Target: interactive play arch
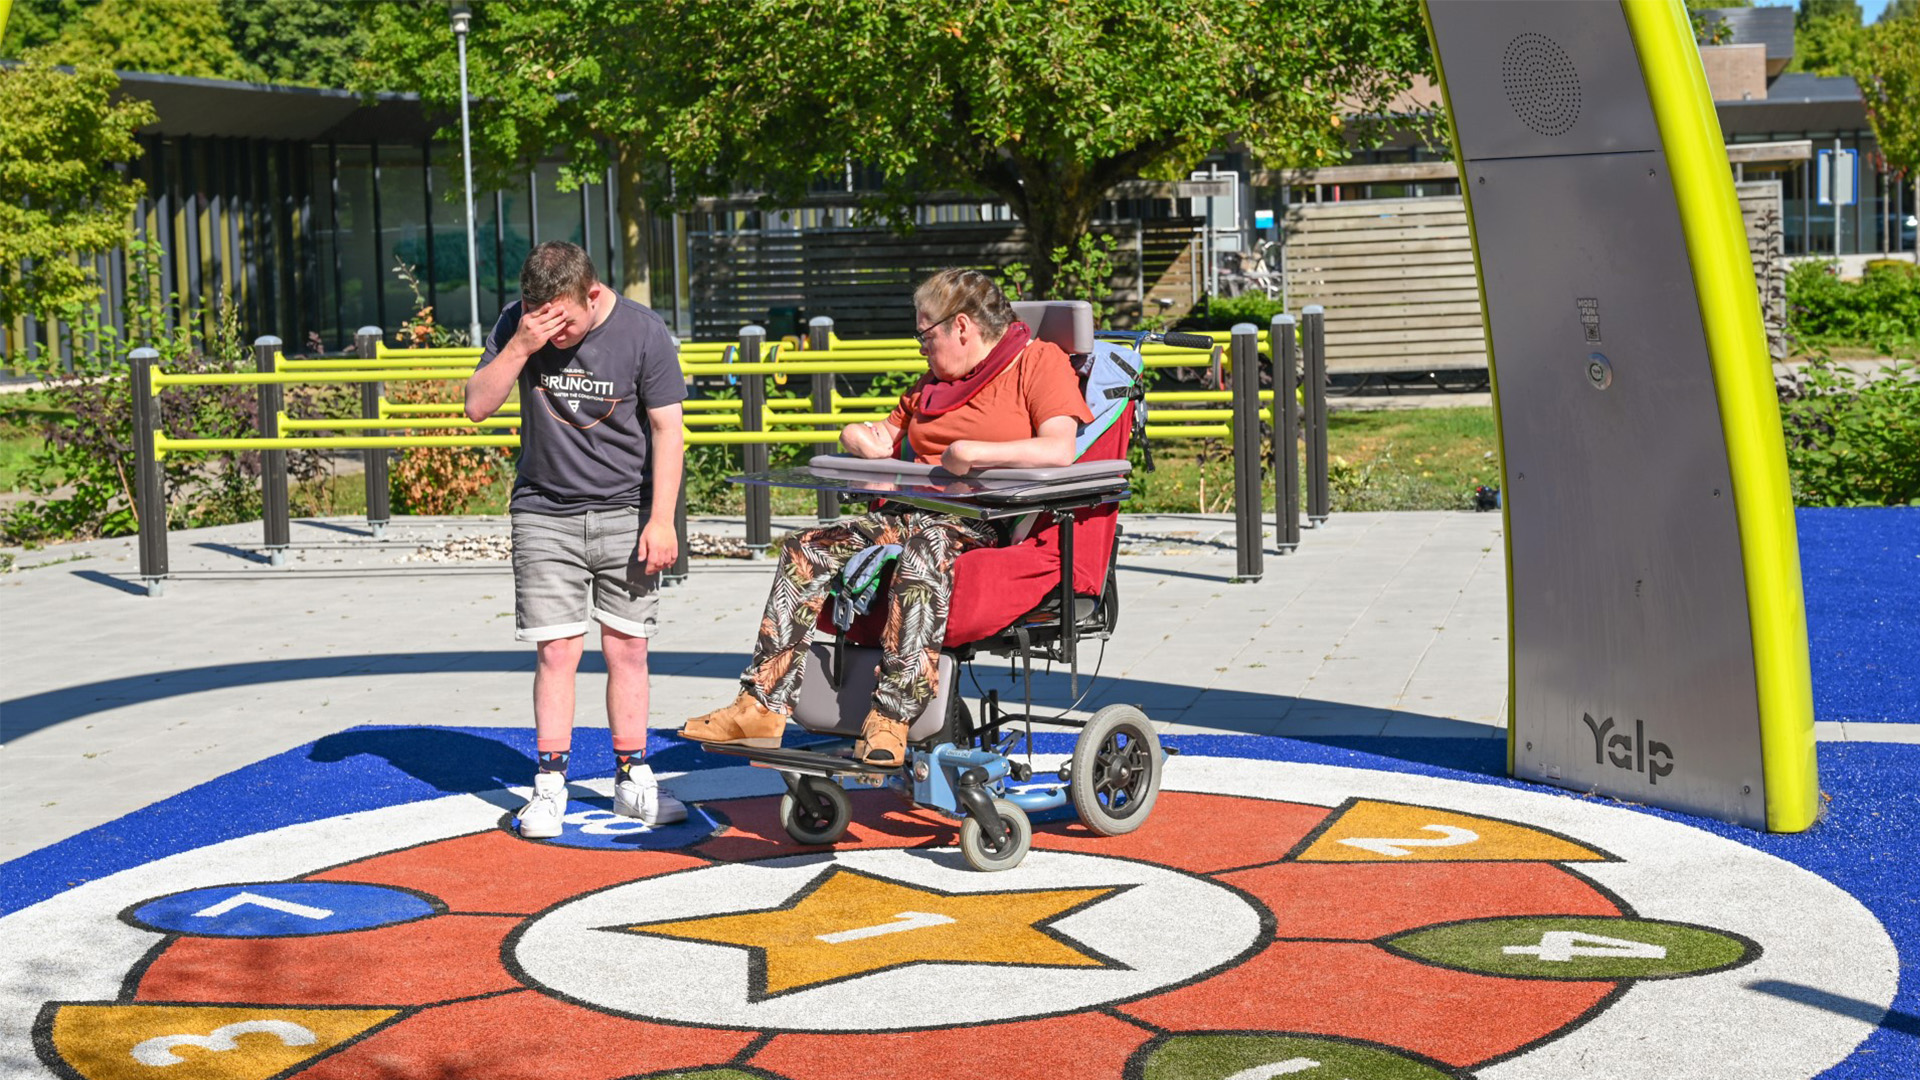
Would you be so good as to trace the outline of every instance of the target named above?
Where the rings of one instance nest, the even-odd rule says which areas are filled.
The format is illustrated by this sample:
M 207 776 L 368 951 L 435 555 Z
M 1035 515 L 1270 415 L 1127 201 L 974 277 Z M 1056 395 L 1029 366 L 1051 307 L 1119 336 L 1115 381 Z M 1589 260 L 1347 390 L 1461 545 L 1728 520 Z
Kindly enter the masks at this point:
M 1509 764 L 1514 776 L 1780 831 L 1803 830 L 1816 818 L 1818 791 L 1804 607 L 1781 427 L 1752 268 L 1722 138 L 1689 22 L 1679 0 L 1580 3 L 1433 0 L 1425 6 L 1453 131 L 1481 286 L 1503 459 L 1510 621 Z

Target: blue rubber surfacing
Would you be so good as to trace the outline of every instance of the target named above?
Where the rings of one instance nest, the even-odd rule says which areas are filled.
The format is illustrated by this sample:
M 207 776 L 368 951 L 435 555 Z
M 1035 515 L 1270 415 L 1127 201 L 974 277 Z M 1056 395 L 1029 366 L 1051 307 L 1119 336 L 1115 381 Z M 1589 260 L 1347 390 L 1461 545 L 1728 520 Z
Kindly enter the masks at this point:
M 1796 514 L 1806 605 L 1816 720 L 1920 723 L 1920 592 L 1920 507 L 1889 508 L 1801 509 Z

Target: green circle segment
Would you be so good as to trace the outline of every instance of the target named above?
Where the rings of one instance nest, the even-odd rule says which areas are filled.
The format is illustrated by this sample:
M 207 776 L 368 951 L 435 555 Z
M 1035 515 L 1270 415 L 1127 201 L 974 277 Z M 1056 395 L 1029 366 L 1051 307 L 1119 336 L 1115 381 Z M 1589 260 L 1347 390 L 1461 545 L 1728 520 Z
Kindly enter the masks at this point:
M 1722 970 L 1745 963 L 1760 953 L 1757 944 L 1735 935 L 1694 925 L 1626 917 L 1568 916 L 1530 916 L 1474 920 L 1421 929 L 1384 941 L 1385 947 L 1403 956 L 1444 967 L 1481 974 L 1574 981 L 1684 977 Z

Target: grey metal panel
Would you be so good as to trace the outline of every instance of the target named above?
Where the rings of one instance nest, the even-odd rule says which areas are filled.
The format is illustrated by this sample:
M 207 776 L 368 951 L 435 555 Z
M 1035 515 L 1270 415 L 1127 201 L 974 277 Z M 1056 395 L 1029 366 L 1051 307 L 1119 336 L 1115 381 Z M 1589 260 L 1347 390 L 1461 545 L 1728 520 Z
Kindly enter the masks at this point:
M 1506 460 L 1514 638 L 1514 772 L 1526 778 L 1765 828 L 1757 700 L 1741 550 L 1717 399 L 1680 223 L 1662 153 L 1471 161 L 1468 178 L 1501 403 L 1501 429 Z M 1608 385 L 1600 390 L 1588 374 L 1597 353 Z M 1612 720 L 1604 741 L 1593 731 Z
M 1659 149 L 1659 137 L 1620 4 L 1600 2 L 1513 3 L 1502 0 L 1434 0 L 1428 7 L 1447 82 L 1447 95 L 1465 159 L 1608 153 Z
M 810 732 L 859 736 L 878 681 L 877 670 L 882 658 L 881 649 L 848 644 L 845 648 L 846 677 L 842 689 L 835 690 L 827 678 L 834 659 L 831 642 L 813 642 L 793 706 L 793 719 Z M 938 689 L 923 711 L 909 726 L 909 738 L 917 742 L 937 734 L 945 720 L 957 670 L 951 655 L 942 653 L 938 660 Z

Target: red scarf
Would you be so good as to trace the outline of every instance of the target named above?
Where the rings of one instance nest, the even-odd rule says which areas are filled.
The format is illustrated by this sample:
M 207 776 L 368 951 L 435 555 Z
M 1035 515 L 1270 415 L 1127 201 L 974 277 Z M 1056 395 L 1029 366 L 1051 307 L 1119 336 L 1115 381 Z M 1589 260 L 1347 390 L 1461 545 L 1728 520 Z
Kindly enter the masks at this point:
M 963 405 L 1015 360 L 1031 340 L 1031 331 L 1024 322 L 1014 321 L 986 357 L 966 375 L 951 381 L 938 380 L 929 373 L 915 410 L 917 416 L 928 417 L 939 416 Z

